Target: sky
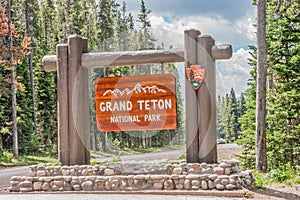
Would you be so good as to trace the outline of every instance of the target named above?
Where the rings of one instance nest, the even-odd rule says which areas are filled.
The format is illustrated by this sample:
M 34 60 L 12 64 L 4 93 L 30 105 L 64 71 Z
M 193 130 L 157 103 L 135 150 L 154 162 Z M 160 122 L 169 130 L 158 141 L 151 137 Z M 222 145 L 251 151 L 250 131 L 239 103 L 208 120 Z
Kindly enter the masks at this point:
M 217 94 L 224 95 L 230 91 L 231 87 L 233 87 L 238 97 L 247 87 L 247 81 L 250 77 L 249 72 L 251 68 L 247 62 L 249 55 L 249 45 L 255 45 L 255 29 L 253 24 L 255 24 L 256 12 L 255 6 L 252 5 L 252 0 L 164 0 L 144 0 L 146 7 L 152 11 L 149 17 L 152 28 L 152 32 L 156 39 L 158 44 L 164 43 L 165 48 L 168 48 L 171 44 L 173 48 L 183 48 L 183 34 L 185 29 L 192 28 L 196 28 L 204 35 L 211 35 L 215 40 L 215 44 L 231 44 L 233 48 L 233 55 L 231 59 L 219 61 L 216 62 Z M 136 19 L 140 9 L 140 0 L 125 0 L 127 7 L 127 11 L 132 13 Z M 122 0 L 116 0 L 121 4 Z M 181 71 L 182 75 L 185 72 Z

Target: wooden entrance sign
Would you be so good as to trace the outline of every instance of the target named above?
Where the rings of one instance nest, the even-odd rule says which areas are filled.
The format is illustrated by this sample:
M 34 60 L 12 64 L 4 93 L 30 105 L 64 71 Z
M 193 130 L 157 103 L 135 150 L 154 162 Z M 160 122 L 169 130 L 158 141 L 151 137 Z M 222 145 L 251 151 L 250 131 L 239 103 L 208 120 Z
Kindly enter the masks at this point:
M 89 104 L 88 97 L 88 69 L 103 67 L 152 64 L 157 63 L 185 62 L 186 71 L 206 75 L 190 79 L 191 82 L 185 80 L 186 106 L 186 156 L 189 163 L 196 162 L 217 163 L 216 128 L 216 75 L 215 60 L 228 59 L 232 56 L 232 48 L 230 44 L 215 45 L 214 39 L 208 35 L 201 35 L 200 31 L 195 29 L 186 29 L 184 33 L 184 49 L 152 50 L 117 52 L 101 52 L 87 53 L 87 40 L 79 36 L 70 36 L 67 44 L 58 44 L 57 49 L 57 55 L 48 55 L 43 58 L 43 66 L 46 71 L 57 71 L 58 98 L 58 147 L 59 161 L 64 165 L 89 164 L 90 153 L 89 140 L 89 117 L 88 108 Z M 120 97 L 112 97 L 113 93 L 109 94 L 109 90 L 113 91 L 118 88 L 122 91 L 126 90 L 119 85 L 122 79 L 99 79 L 98 109 L 103 110 L 98 120 L 106 119 L 108 123 L 99 121 L 98 128 L 102 130 L 114 128 L 109 124 L 112 116 L 116 114 L 113 110 L 126 108 L 127 116 L 138 116 L 133 120 L 134 127 L 118 122 L 118 127 L 114 130 L 146 130 L 145 127 L 156 129 L 170 129 L 176 126 L 175 98 L 171 105 L 168 100 L 176 97 L 168 96 L 155 97 L 151 94 L 145 94 L 143 98 L 133 95 L 124 100 Z M 169 94 L 168 89 L 175 95 L 175 84 L 164 82 L 173 79 L 157 76 L 157 80 L 150 83 L 140 82 L 142 87 L 156 86 Z M 125 86 L 130 90 L 141 85 L 136 85 L 137 82 L 147 80 L 145 76 L 133 81 L 134 77 L 125 78 L 129 85 Z M 109 102 L 125 101 L 125 103 L 117 104 L 115 109 L 104 97 L 114 99 Z M 127 100 L 136 102 L 138 112 L 134 112 L 134 105 L 130 103 L 126 104 Z M 123 121 L 132 120 L 127 117 L 118 117 L 113 119 Z M 151 116 L 151 122 L 142 122 L 147 114 Z M 154 106 L 166 109 L 160 109 L 165 113 L 156 113 L 158 109 L 154 110 Z M 114 82 L 115 87 L 109 87 L 109 80 Z M 158 123 L 160 119 L 164 119 L 166 123 Z M 192 83 L 200 83 L 193 87 Z M 158 101 L 161 97 L 165 101 Z M 104 95 L 104 90 L 108 92 Z
M 145 130 L 153 130 L 176 129 L 176 101 L 175 78 L 172 74 L 165 74 L 163 75 L 137 76 L 129 76 L 106 78 L 100 78 L 96 80 L 95 89 L 95 98 L 96 112 L 97 126 L 100 131 L 122 131 Z

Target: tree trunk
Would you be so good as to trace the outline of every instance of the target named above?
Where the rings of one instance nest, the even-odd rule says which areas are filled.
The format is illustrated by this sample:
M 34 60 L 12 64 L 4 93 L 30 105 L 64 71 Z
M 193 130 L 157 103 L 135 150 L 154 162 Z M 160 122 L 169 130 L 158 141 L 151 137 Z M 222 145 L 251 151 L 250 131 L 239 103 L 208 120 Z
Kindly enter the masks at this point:
M 14 61 L 13 52 L 12 47 L 13 49 L 13 39 L 12 34 L 11 19 L 10 0 L 8 0 L 7 5 L 8 18 L 8 22 L 9 42 L 9 55 L 10 59 L 11 75 L 11 82 L 12 102 L 12 108 L 13 128 L 13 152 L 15 159 L 18 159 L 18 141 L 17 122 L 17 110 L 16 105 L 17 107 L 16 97 L 16 93 L 15 76 Z
M 32 54 L 31 45 L 30 43 L 29 50 L 28 60 L 29 66 L 30 79 L 31 87 L 31 91 L 33 107 L 33 115 L 34 129 L 36 136 L 37 134 L 37 126 L 36 109 L 35 91 L 34 78 L 32 58 Z M 30 25 L 28 9 L 25 3 L 24 8 L 25 6 L 25 11 L 26 29 L 26 33 L 29 37 L 30 35 Z
M 266 71 L 267 73 L 266 66 L 266 0 L 258 0 L 257 3 L 257 51 L 258 55 L 257 58 L 257 81 L 256 104 L 256 170 L 259 172 L 266 172 L 267 170 L 266 144 Z

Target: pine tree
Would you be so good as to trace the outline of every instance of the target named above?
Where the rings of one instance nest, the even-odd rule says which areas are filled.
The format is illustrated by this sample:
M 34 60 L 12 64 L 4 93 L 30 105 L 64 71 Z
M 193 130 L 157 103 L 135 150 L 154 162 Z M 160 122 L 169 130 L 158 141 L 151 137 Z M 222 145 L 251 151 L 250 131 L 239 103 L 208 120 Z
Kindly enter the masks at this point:
M 279 4 L 273 1 L 269 6 L 268 13 L 268 28 L 267 37 L 269 52 L 269 58 L 268 62 L 270 66 L 270 70 L 273 80 L 274 87 L 271 88 L 269 94 L 270 102 L 269 106 L 270 114 L 268 118 L 270 125 L 268 144 L 269 154 L 275 154 L 269 160 L 270 167 L 275 168 L 279 166 L 283 163 L 290 163 L 292 166 L 300 164 L 300 158 L 299 160 L 300 150 L 299 140 L 300 136 L 300 118 L 299 113 L 300 107 L 298 102 L 300 101 L 300 91 L 299 76 L 300 72 L 299 68 L 300 58 L 299 54 L 300 50 L 300 39 L 299 10 L 299 2 L 293 1 L 283 1 Z
M 268 51 L 267 64 L 268 62 L 269 80 L 271 77 L 273 85 L 268 92 L 268 98 L 267 107 L 269 112 L 268 118 L 267 141 L 268 169 L 283 168 L 288 164 L 294 166 L 300 164 L 299 157 L 300 148 L 299 145 L 300 132 L 299 127 L 299 102 L 300 98 L 299 91 L 299 64 L 300 60 L 299 53 L 299 3 L 294 1 L 272 1 L 267 4 L 267 32 L 266 36 Z M 255 151 L 253 147 L 255 140 L 255 119 L 253 119 L 255 111 L 256 65 L 257 53 L 256 48 L 251 47 L 252 53 L 252 58 L 249 63 L 254 67 L 251 73 L 251 78 L 248 82 L 250 87 L 246 93 L 246 111 L 240 120 L 241 124 L 241 138 L 238 142 L 244 146 L 243 156 L 241 160 L 244 166 L 254 168 L 255 159 L 254 154 Z
M 45 71 L 42 67 L 40 61 L 44 55 L 53 54 L 56 50 L 56 46 L 58 42 L 57 34 L 57 30 L 59 30 L 56 19 L 57 13 L 56 6 L 53 0 L 45 0 L 40 2 L 40 6 L 38 16 L 39 21 L 38 22 L 38 40 L 39 42 L 37 51 L 36 52 L 38 56 L 34 58 L 36 67 L 34 71 L 35 73 L 36 92 L 37 104 L 37 114 L 38 132 L 42 134 L 40 134 L 40 142 L 44 150 L 56 152 L 57 130 L 57 124 L 56 115 L 57 111 L 56 102 L 56 73 L 50 73 Z
M 13 136 L 13 152 L 16 159 L 18 159 L 19 150 L 18 139 L 17 114 L 17 99 L 16 101 L 17 90 L 22 91 L 24 87 L 18 80 L 16 73 L 17 67 L 22 64 L 23 60 L 27 53 L 30 43 L 30 39 L 25 35 L 22 39 L 19 34 L 17 29 L 12 22 L 11 7 L 11 3 L 9 0 L 6 5 L 7 17 L 5 13 L 3 13 L 2 4 L 0 7 L 0 25 L 1 29 L 0 34 L 1 41 L 0 42 L 0 47 L 1 51 L 0 55 L 1 73 L 0 80 L 3 85 L 7 87 L 9 82 L 11 86 L 11 90 L 7 88 L 2 91 L 1 96 L 7 98 L 11 98 L 11 106 L 7 105 L 8 112 L 6 111 L 0 113 L 1 118 L 5 123 L 0 124 L 6 124 L 6 128 L 5 126 L 0 129 L 3 134 L 7 133 L 12 132 Z M 12 122 L 8 122 L 7 119 L 11 118 L 11 111 L 12 113 Z M 8 127 L 13 125 L 12 130 Z M 10 96 L 7 91 L 11 92 Z M 6 99 L 3 101 L 7 103 Z

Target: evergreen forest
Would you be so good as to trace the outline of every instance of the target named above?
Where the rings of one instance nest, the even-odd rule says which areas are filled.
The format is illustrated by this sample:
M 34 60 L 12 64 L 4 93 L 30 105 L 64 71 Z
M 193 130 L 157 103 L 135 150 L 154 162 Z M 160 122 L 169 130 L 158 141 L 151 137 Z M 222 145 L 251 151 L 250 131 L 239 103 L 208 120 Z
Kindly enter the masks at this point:
M 89 52 L 104 51 L 119 51 L 153 49 L 160 49 L 165 48 L 163 44 L 158 45 L 155 36 L 150 32 L 151 24 L 149 18 L 151 11 L 143 0 L 141 0 L 139 14 L 135 16 L 126 10 L 126 3 L 119 4 L 114 0 L 0 0 L 0 142 L 0 161 L 10 154 L 17 158 L 19 153 L 24 154 L 46 152 L 50 155 L 57 156 L 57 134 L 56 73 L 44 71 L 41 65 L 42 56 L 56 54 L 56 44 L 66 43 L 69 35 L 76 34 L 88 38 L 88 44 Z M 91 146 L 92 150 L 115 154 L 128 151 L 148 152 L 153 148 L 161 148 L 167 146 L 185 146 L 185 140 L 183 108 L 181 89 L 183 85 L 179 83 L 179 74 L 175 64 L 164 63 L 154 66 L 121 66 L 104 69 L 94 69 L 90 71 L 90 96 Z M 294 168 L 300 164 L 300 30 L 299 1 L 283 0 L 279 1 L 269 0 L 266 7 L 267 77 L 267 112 L 266 129 L 267 161 L 269 169 L 289 167 Z M 177 130 L 121 132 L 109 132 L 102 133 L 98 131 L 95 124 L 94 93 L 94 81 L 100 77 L 128 76 L 158 74 L 171 73 L 176 77 L 178 122 Z M 253 67 L 250 73 L 251 77 L 248 81 L 248 89 L 240 94 L 236 95 L 233 87 L 227 95 L 217 97 L 217 130 L 218 138 L 224 138 L 228 144 L 235 142 L 243 146 L 243 153 L 240 159 L 244 167 L 255 169 L 255 153 L 256 80 L 257 46 L 249 46 L 251 58 L 248 63 Z

